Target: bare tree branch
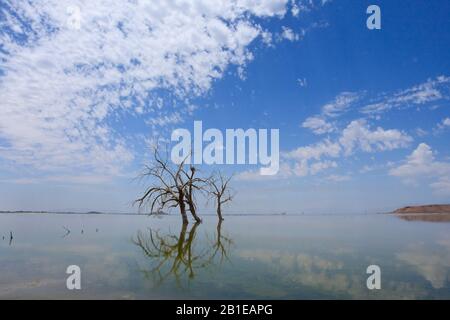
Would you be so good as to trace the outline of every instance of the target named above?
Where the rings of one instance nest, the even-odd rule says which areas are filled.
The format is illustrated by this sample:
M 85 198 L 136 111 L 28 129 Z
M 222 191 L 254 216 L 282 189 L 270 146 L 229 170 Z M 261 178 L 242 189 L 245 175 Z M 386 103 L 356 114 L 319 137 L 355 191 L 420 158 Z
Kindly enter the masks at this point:
M 220 171 L 211 177 L 208 181 L 209 187 L 209 192 L 210 196 L 214 198 L 216 205 L 216 211 L 218 216 L 220 220 L 224 220 L 222 213 L 222 205 L 232 200 L 234 196 L 230 192 L 228 185 L 232 178 L 232 176 L 226 178 Z

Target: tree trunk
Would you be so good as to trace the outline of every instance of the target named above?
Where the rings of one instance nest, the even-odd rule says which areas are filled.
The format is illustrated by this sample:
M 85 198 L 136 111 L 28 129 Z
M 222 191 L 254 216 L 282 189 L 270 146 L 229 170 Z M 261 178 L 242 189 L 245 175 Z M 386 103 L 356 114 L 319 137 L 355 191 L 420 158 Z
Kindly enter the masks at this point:
M 188 191 L 186 194 L 186 196 L 191 214 L 197 223 L 201 223 L 202 221 L 198 216 L 196 213 L 196 209 L 193 197 L 193 190 L 192 183 L 190 183 L 189 186 Z M 193 177 L 194 172 L 192 170 L 192 174 L 190 179 L 194 178 Z
M 189 210 L 191 213 L 193 217 L 197 223 L 201 223 L 202 221 L 196 213 L 195 205 L 193 203 L 191 199 L 189 201 Z
M 182 216 L 183 224 L 187 224 L 189 223 L 188 218 L 186 213 L 186 209 L 184 199 L 184 195 L 181 191 L 180 193 L 179 200 L 179 205 L 181 216 Z
M 220 200 L 218 200 L 217 209 L 217 213 L 220 220 L 224 220 L 223 216 L 222 218 L 221 204 Z
M 188 224 L 189 222 L 186 212 L 185 205 L 183 204 L 181 205 L 180 203 L 180 211 L 182 218 L 183 224 Z
M 220 219 L 218 223 L 216 228 L 217 232 L 217 243 L 221 244 L 221 229 L 223 221 L 223 219 Z

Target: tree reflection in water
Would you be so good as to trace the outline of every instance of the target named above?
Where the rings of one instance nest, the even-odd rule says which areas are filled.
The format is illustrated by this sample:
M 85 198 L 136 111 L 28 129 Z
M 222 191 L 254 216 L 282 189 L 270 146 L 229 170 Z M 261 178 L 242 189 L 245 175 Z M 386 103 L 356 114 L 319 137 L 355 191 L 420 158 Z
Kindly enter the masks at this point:
M 206 236 L 204 240 L 197 240 L 196 235 L 198 227 L 200 223 L 195 223 L 188 231 L 188 224 L 182 224 L 180 232 L 178 236 L 170 233 L 164 234 L 150 228 L 145 232 L 139 231 L 132 242 L 139 247 L 147 258 L 149 258 L 150 268 L 141 270 L 147 278 L 153 278 L 158 286 L 172 275 L 180 287 L 182 279 L 186 277 L 190 280 L 194 279 L 198 271 L 213 266 L 221 265 L 225 260 L 229 261 L 228 252 L 232 244 L 232 240 L 222 234 L 222 221 L 219 221 L 216 228 L 216 232 L 213 237 Z M 205 241 L 201 244 L 199 241 Z

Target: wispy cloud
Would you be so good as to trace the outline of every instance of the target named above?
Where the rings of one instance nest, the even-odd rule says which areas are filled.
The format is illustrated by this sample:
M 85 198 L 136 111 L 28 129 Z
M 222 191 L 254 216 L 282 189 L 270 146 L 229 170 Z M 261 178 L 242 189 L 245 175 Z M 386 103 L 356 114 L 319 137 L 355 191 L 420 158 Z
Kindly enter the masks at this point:
M 342 92 L 336 96 L 333 100 L 321 107 L 320 112 L 307 118 L 302 122 L 302 127 L 309 129 L 314 133 L 320 135 L 336 131 L 338 126 L 335 119 L 351 111 L 357 111 L 360 117 L 376 117 L 385 112 L 396 109 L 406 109 L 411 107 L 424 105 L 435 102 L 449 100 L 450 98 L 450 77 L 444 76 L 439 76 L 434 79 L 430 79 L 422 83 L 409 88 L 390 93 L 370 95 L 366 92 Z M 446 124 L 444 119 L 443 123 L 438 125 L 441 130 Z
M 447 117 L 447 118 L 442 119 L 442 121 L 438 123 L 434 129 L 433 130 L 434 133 L 438 134 L 444 131 L 445 130 L 450 128 L 450 118 Z
M 366 105 L 360 111 L 365 114 L 379 114 L 394 109 L 401 109 L 408 108 L 412 106 L 416 106 L 423 105 L 427 103 L 434 102 L 444 99 L 448 99 L 450 96 L 450 77 L 444 76 L 440 76 L 434 79 L 430 79 L 425 82 L 404 90 L 402 90 L 392 94 L 375 98 L 373 103 Z
M 261 35 L 262 29 L 254 18 L 282 18 L 287 11 L 288 0 L 248 1 L 185 1 L 119 2 L 102 0 L 93 2 L 79 1 L 49 1 L 43 2 L 5 1 L 0 8 L 2 17 L 0 35 L 2 46 L 0 53 L 0 157 L 9 161 L 46 171 L 82 170 L 86 172 L 115 175 L 134 158 L 133 137 L 120 130 L 121 120 L 129 115 L 149 124 L 162 126 L 180 122 L 184 114 L 164 111 L 161 95 L 175 105 L 177 100 L 183 102 L 208 91 L 216 79 L 220 79 L 231 64 L 242 68 L 254 57 L 248 46 Z M 73 28 L 68 11 L 68 7 L 80 9 L 79 28 Z
M 334 125 L 328 122 L 324 119 L 320 117 L 309 117 L 303 122 L 301 126 L 304 128 L 310 129 L 313 133 L 320 135 L 320 134 L 324 134 L 332 132 L 336 129 Z
M 322 107 L 322 114 L 329 117 L 334 117 L 340 115 L 348 110 L 351 106 L 354 103 L 360 98 L 358 93 L 351 92 L 343 92 L 336 97 L 333 101 L 327 104 Z
M 326 104 L 321 108 L 321 112 L 317 115 L 309 117 L 302 123 L 302 127 L 310 129 L 314 133 L 319 135 L 329 133 L 335 131 L 336 126 L 331 119 L 336 117 L 344 113 L 356 102 L 360 99 L 359 94 L 351 92 L 342 92 L 332 101 Z
M 351 180 L 351 177 L 348 175 L 341 175 L 333 174 L 326 177 L 326 180 L 334 182 L 342 182 Z

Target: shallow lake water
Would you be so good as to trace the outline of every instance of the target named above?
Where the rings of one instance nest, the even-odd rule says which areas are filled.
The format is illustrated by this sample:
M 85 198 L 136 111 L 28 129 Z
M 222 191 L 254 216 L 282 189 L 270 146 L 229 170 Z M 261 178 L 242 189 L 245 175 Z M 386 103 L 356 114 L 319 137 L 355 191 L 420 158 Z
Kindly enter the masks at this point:
M 407 221 L 392 215 L 343 215 L 229 216 L 219 225 L 215 216 L 205 216 L 202 224 L 183 226 L 178 216 L 151 217 L 140 215 L 35 214 L 0 214 L 0 298 L 9 299 L 280 299 L 450 299 L 450 222 Z M 81 270 L 81 290 L 67 290 L 66 285 L 68 265 L 78 265 Z M 368 290 L 366 283 L 368 276 L 366 270 L 369 265 L 378 265 L 381 270 L 381 290 Z

